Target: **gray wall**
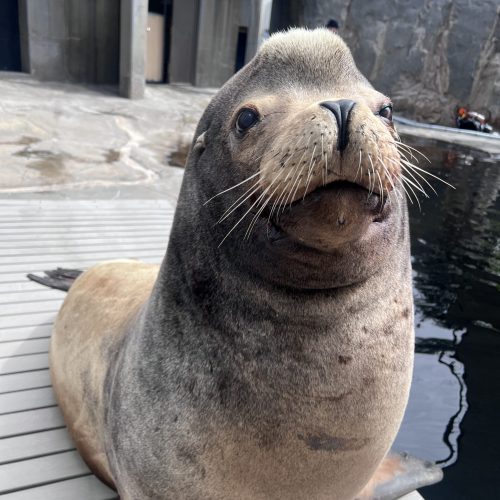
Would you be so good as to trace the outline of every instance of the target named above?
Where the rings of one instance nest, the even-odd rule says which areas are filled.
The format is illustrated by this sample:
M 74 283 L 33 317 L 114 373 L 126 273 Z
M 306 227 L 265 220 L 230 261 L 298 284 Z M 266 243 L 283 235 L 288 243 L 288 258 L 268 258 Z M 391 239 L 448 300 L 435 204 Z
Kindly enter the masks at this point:
M 120 42 L 119 53 L 115 54 L 116 59 L 119 60 L 119 93 L 124 97 L 139 99 L 144 96 L 145 90 L 146 53 L 147 33 L 148 0 L 121 0 L 120 25 L 119 30 Z
M 23 50 L 23 67 L 39 78 L 49 80 L 63 80 L 93 83 L 116 84 L 119 79 L 120 0 L 22 0 L 21 17 L 21 25 L 28 29 L 21 33 Z
M 299 12 L 291 19 L 286 17 L 284 12 L 273 14 L 273 18 L 281 23 L 299 24 L 311 27 L 322 25 L 330 18 L 335 18 L 341 22 L 340 33 L 349 45 L 359 68 L 377 88 L 391 96 L 395 103 L 396 111 L 403 111 L 407 117 L 450 125 L 455 105 L 460 103 L 478 110 L 490 109 L 500 125 L 500 6 L 498 0 L 372 0 L 299 0 L 292 3 Z M 275 0 L 277 5 L 284 2 Z
M 248 27 L 245 60 L 249 61 L 256 52 L 261 36 L 261 0 L 173 0 L 173 15 L 169 69 L 170 82 L 185 82 L 204 87 L 217 87 L 222 85 L 234 74 L 238 33 L 238 27 Z
M 239 2 L 232 0 L 205 0 L 201 2 L 199 23 L 197 55 L 197 67 L 195 85 L 200 86 L 220 86 L 234 74 L 234 69 L 238 31 L 239 11 Z
M 195 79 L 198 22 L 199 14 L 199 6 L 200 0 L 173 0 L 173 17 L 171 33 L 169 67 L 168 69 L 170 82 L 194 83 Z

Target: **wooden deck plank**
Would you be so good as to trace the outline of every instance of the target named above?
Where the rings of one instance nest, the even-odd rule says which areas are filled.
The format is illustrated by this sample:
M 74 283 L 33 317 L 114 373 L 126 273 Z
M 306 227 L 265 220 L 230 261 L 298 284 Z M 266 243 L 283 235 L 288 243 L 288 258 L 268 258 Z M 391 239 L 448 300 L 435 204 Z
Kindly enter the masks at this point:
M 38 268 L 41 265 L 58 265 L 58 262 L 88 260 L 96 262 L 121 258 L 137 258 L 133 256 L 146 256 L 157 255 L 164 252 L 163 245 L 154 245 L 154 247 L 143 249 L 139 246 L 134 248 L 109 248 L 96 252 L 92 251 L 82 252 L 76 249 L 72 252 L 54 254 L 46 253 L 36 258 L 36 264 Z M 12 256 L 4 255 L 2 251 L 0 255 L 0 269 L 7 267 L 15 271 L 20 266 L 23 271 L 33 265 L 34 259 L 32 255 L 14 255 Z M 45 269 L 51 269 L 49 266 Z
M 23 293 L 30 293 L 42 290 L 41 289 L 39 284 L 34 282 L 27 279 L 26 273 L 19 273 L 9 276 L 10 280 L 8 284 L 4 284 L 0 279 L 0 296 L 7 297 L 12 293 L 16 292 Z M 10 275 L 2 275 L 4 278 Z
M 0 294 L 0 312 L 3 310 L 10 310 L 9 307 L 17 303 L 27 303 L 35 301 L 35 302 L 51 300 L 64 300 L 67 292 L 43 287 L 38 284 L 38 289 L 35 289 L 27 291 L 19 291 L 15 292 L 10 290 L 6 293 Z M 2 253 L 1 248 L 0 253 Z
M 0 415 L 0 438 L 4 438 L 31 433 L 54 429 L 64 426 L 64 421 L 59 408 L 54 406 L 54 407 L 26 411 L 15 413 Z
M 0 375 L 0 394 L 4 393 L 50 386 L 51 382 L 49 370 L 45 369 L 46 370 L 41 370 L 5 375 Z
M 17 235 L 29 231 L 35 234 L 63 234 L 75 230 L 84 233 L 90 233 L 95 234 L 96 230 L 105 233 L 113 233 L 118 231 L 122 232 L 125 228 L 128 232 L 143 231 L 145 227 L 152 231 L 159 230 L 166 227 L 165 220 L 151 223 L 147 221 L 127 223 L 124 218 L 124 222 L 120 224 L 120 228 L 110 222 L 108 223 L 89 222 L 72 224 L 68 222 L 61 224 L 54 225 L 49 223 L 31 224 L 16 223 L 0 226 L 0 235 Z
M 58 298 L 42 301 L 33 301 L 20 303 L 16 303 L 8 304 L 8 306 L 3 306 L 0 311 L 0 322 L 2 317 L 14 315 L 22 315 L 28 313 L 42 312 L 57 310 L 59 309 L 61 304 L 62 304 L 63 298 Z M 8 313 L 3 313 L 8 307 Z
M 90 236 L 86 238 L 79 238 L 71 233 L 52 238 L 51 237 L 39 238 L 33 241 L 28 238 L 9 238 L 8 240 L 0 241 L 0 252 L 15 250 L 26 251 L 32 250 L 56 252 L 63 250 L 67 250 L 74 251 L 75 248 L 82 249 L 91 249 L 108 244 L 113 243 L 120 247 L 137 245 L 138 241 L 142 244 L 150 245 L 154 244 L 166 246 L 164 232 L 156 233 L 146 231 L 139 236 L 135 233 L 133 238 L 125 233 L 121 237 L 114 234 L 113 237 L 100 237 Z
M 0 465 L 11 462 L 19 461 L 66 451 L 74 450 L 75 446 L 66 428 L 62 428 L 31 434 L 13 437 L 4 439 L 0 439 Z
M 0 358 L 32 354 L 45 353 L 49 351 L 50 339 L 32 339 L 28 340 L 7 342 L 0 343 Z
M 24 314 L 8 316 L 2 317 L 1 322 L 1 328 L 6 329 L 20 327 L 27 327 L 32 326 L 45 325 L 53 322 L 57 314 L 58 309 L 57 306 L 54 310 L 41 313 L 40 312 L 32 313 L 25 312 Z
M 27 410 L 52 406 L 57 404 L 51 387 L 46 387 L 15 392 L 0 394 L 0 415 L 8 413 L 19 412 Z
M 73 245 L 65 248 L 58 245 L 54 246 L 28 246 L 24 248 L 15 247 L 11 248 L 0 248 L 0 252 L 3 258 L 9 256 L 13 257 L 23 256 L 23 258 L 30 257 L 30 263 L 34 258 L 39 257 L 42 251 L 44 255 L 59 256 L 65 257 L 76 255 L 94 254 L 96 252 L 106 254 L 117 251 L 115 248 L 110 248 L 109 241 L 99 244 L 95 244 L 85 247 Z M 146 242 L 141 239 L 137 241 L 132 240 L 128 242 L 116 244 L 116 248 L 123 251 L 126 250 L 134 253 L 149 250 L 164 250 L 166 242 L 162 239 L 158 241 Z
M 39 325 L 23 327 L 16 327 L 4 329 L 0 329 L 0 342 L 7 342 L 31 339 L 39 338 L 43 338 L 50 337 L 53 327 L 53 323 L 43 325 Z
M 45 270 L 60 267 L 86 269 L 99 262 L 119 258 L 134 258 L 158 264 L 163 258 L 174 214 L 173 205 L 159 200 L 142 200 L 133 207 L 133 201 L 114 200 L 110 201 L 74 200 L 70 202 L 27 199 L 0 201 L 0 289 L 0 498 L 8 500 L 108 500 L 117 498 L 117 494 L 101 483 L 92 475 L 75 450 L 52 392 L 47 353 L 55 317 L 65 296 L 64 292 L 47 289 L 26 279 L 26 273 L 31 272 L 40 274 Z
M 161 261 L 165 252 L 164 250 L 156 250 L 154 251 L 132 252 L 122 251 L 118 251 L 106 256 L 102 254 L 90 256 L 89 255 L 78 257 L 72 256 L 72 259 L 66 258 L 49 257 L 31 266 L 29 263 L 9 263 L 8 261 L 0 259 L 0 274 L 12 274 L 13 272 L 26 273 L 39 273 L 48 269 L 54 269 L 58 267 L 66 267 L 80 269 L 83 267 L 87 268 L 99 262 L 117 259 L 134 259 L 157 263 Z
M 92 213 L 82 214 L 72 213 L 68 215 L 45 214 L 41 215 L 32 214 L 31 216 L 17 216 L 11 214 L 2 218 L 2 226 L 15 225 L 19 223 L 28 224 L 37 224 L 50 222 L 51 223 L 64 223 L 64 224 L 81 222 L 94 223 L 97 219 Z M 144 214 L 139 214 L 130 212 L 125 215 L 117 213 L 112 214 L 108 213 L 99 218 L 99 222 L 110 221 L 126 221 L 130 222 L 135 221 L 144 221 Z M 165 213 L 156 211 L 148 214 L 146 218 L 150 221 L 164 222 L 165 218 Z M 170 212 L 171 217 L 174 212 Z
M 49 361 L 47 352 L 41 354 L 34 354 L 23 356 L 18 356 L 10 358 L 0 358 L 0 375 L 18 373 L 49 368 Z
M 0 493 L 9 493 L 21 489 L 38 486 L 56 481 L 87 475 L 90 471 L 76 451 L 69 451 L 53 455 L 17 462 L 2 465 L 0 468 Z
M 37 247 L 42 247 L 48 245 L 64 245 L 72 249 L 81 245 L 91 248 L 93 244 L 98 244 L 106 242 L 125 243 L 132 243 L 138 239 L 142 241 L 162 241 L 168 233 L 168 227 L 160 231 L 153 231 L 149 230 L 137 231 L 132 234 L 124 230 L 111 233 L 100 232 L 87 232 L 81 235 L 78 231 L 64 232 L 54 234 L 50 233 L 41 235 L 33 242 L 33 236 L 29 233 L 22 233 L 0 240 L 0 248 L 10 248 L 18 245 L 22 247 L 29 246 L 30 241 Z
M 2 500 L 113 500 L 118 499 L 117 494 L 98 480 L 97 478 L 91 475 L 86 476 L 59 482 L 48 485 L 33 488 L 4 495 L 1 495 Z

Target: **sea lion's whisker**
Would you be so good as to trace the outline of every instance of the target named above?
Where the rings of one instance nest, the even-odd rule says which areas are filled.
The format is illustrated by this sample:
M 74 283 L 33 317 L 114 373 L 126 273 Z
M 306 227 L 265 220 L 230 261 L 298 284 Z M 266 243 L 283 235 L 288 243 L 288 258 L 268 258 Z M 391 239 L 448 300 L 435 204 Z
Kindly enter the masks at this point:
M 298 176 L 297 176 L 295 181 L 290 192 L 291 198 L 290 196 L 290 201 L 289 205 L 290 209 L 296 194 L 297 194 L 300 184 L 300 180 L 302 176 L 302 171 L 303 171 L 305 167 L 305 163 L 304 163 L 300 171 Z M 288 202 L 288 198 L 285 203 L 285 207 Z M 295 185 L 295 189 L 294 191 L 294 187 Z
M 402 196 L 396 188 L 391 175 L 389 171 L 385 165 L 380 157 L 378 157 L 379 161 L 382 166 L 384 170 L 385 176 L 388 180 L 391 185 L 392 189 L 392 191 L 396 193 L 396 195 L 402 199 Z
M 403 151 L 406 153 L 410 155 L 411 159 L 417 162 L 419 162 L 419 159 L 413 154 L 412 150 L 408 148 L 405 144 L 401 143 L 396 143 L 396 147 L 400 153 Z
M 311 157 L 308 169 L 308 175 L 307 177 L 305 190 L 303 195 L 303 199 L 304 199 L 312 176 L 312 173 L 316 164 L 316 163 L 315 159 L 313 164 L 313 162 L 316 146 L 314 146 L 311 156 Z
M 403 177 L 398 177 L 397 180 L 399 183 L 401 187 L 405 193 L 407 198 L 410 202 L 412 205 L 413 203 L 413 201 L 409 193 L 404 185 L 402 178 Z
M 269 204 L 269 203 L 276 192 L 279 189 L 281 181 L 278 184 L 272 192 L 267 198 L 262 205 L 258 211 L 255 215 L 249 227 L 245 236 L 245 237 L 249 237 L 258 219 L 262 212 Z M 269 222 L 269 217 L 268 220 Z
M 234 230 L 244 219 L 252 209 L 265 195 L 270 188 L 270 184 L 261 194 L 245 213 L 232 227 L 219 244 L 218 247 L 220 247 L 228 237 Z
M 312 178 L 312 175 L 308 175 L 308 179 L 306 184 L 304 193 L 302 199 L 304 200 L 306 195 L 308 191 L 309 185 Z M 312 167 L 312 172 L 317 163 L 317 160 L 315 159 L 313 164 Z
M 412 172 L 416 175 L 420 177 L 431 189 L 436 195 L 438 195 L 437 191 L 434 188 L 429 182 L 418 170 L 414 169 L 414 165 L 403 165 L 403 168 L 405 168 L 405 171 L 409 173 Z
M 215 198 L 225 193 L 230 191 L 247 182 L 261 173 L 259 171 L 244 180 L 231 187 L 220 192 L 213 196 L 204 203 L 204 206 L 214 199 Z
M 398 152 L 400 156 L 401 161 L 405 160 L 406 162 L 411 163 L 410 159 L 405 155 L 405 152 L 399 149 L 398 148 Z
M 293 188 L 296 182 L 300 180 L 300 175 L 303 169 L 305 164 L 303 164 L 303 165 L 295 179 L 293 183 L 290 191 L 288 197 L 287 197 L 283 206 L 282 213 L 284 211 L 291 194 L 293 190 Z M 299 161 L 298 161 L 296 166 L 294 170 L 294 172 L 299 168 L 302 163 L 302 160 L 308 147 L 310 139 L 311 136 L 309 136 L 307 143 L 301 156 Z
M 426 160 L 430 163 L 432 163 L 427 156 L 417 149 L 407 144 L 403 143 L 400 141 L 394 140 L 394 141 L 397 145 L 401 145 L 412 150 L 423 157 Z
M 429 197 L 424 188 L 420 183 L 420 182 L 413 174 L 410 170 L 405 170 L 406 174 L 408 174 L 413 180 L 415 185 L 419 187 L 421 192 L 423 192 L 426 197 Z M 409 180 L 408 176 L 407 179 Z
M 291 177 L 290 181 L 292 181 L 290 190 L 287 193 L 287 195 L 282 205 L 282 209 L 281 213 L 284 213 L 285 210 L 287 205 L 288 201 L 292 195 L 293 190 L 295 185 L 298 183 L 300 184 L 300 180 L 303 169 L 305 164 L 302 164 L 302 166 L 295 177 L 295 178 Z M 300 165 L 301 165 L 301 162 L 299 162 L 296 167 L 297 170 Z M 292 202 L 290 200 L 290 207 Z
M 360 150 L 359 153 L 359 161 L 356 175 L 354 179 L 354 183 L 355 183 L 357 179 L 359 174 L 361 174 L 361 177 L 360 177 L 362 180 L 362 169 L 361 165 L 362 157 L 362 150 Z
M 419 199 L 412 187 L 412 183 L 403 175 L 401 175 L 401 178 L 402 180 L 410 190 L 412 192 L 419 207 L 419 210 L 421 210 Z
M 300 179 L 300 174 L 303 168 L 303 166 L 299 171 L 300 163 L 301 165 L 300 161 L 294 168 L 293 170 L 294 174 L 295 174 L 296 171 L 298 175 L 293 175 L 290 178 L 287 182 L 286 187 L 291 183 L 291 187 L 290 191 L 285 191 L 286 194 L 285 199 L 282 205 L 282 213 L 283 213 L 287 204 L 288 199 L 290 196 L 294 186 L 298 179 Z
M 454 186 L 441 178 L 440 177 L 433 174 L 424 169 L 413 164 L 412 163 L 411 167 L 423 173 L 432 177 L 445 184 L 454 189 L 456 189 L 455 186 Z
M 375 169 L 373 163 L 371 159 L 371 155 L 369 153 L 368 155 L 368 159 L 372 168 L 371 174 L 372 172 L 373 174 L 373 184 L 372 182 L 372 178 L 370 174 L 370 170 L 368 167 L 367 171 L 369 176 L 369 197 L 373 192 L 373 190 L 375 186 Z
M 228 208 L 217 222 L 217 225 L 223 221 L 240 206 L 246 201 L 254 194 L 260 189 L 260 180 L 259 180 L 241 196 Z
M 292 173 L 297 170 L 297 169 L 300 165 L 300 163 L 304 155 L 307 148 L 308 143 L 307 143 L 303 153 L 299 161 L 295 167 L 290 169 L 287 175 L 284 180 L 285 181 L 287 181 L 291 174 L 293 178 L 293 176 Z M 297 148 L 296 147 L 295 152 L 301 149 Z M 293 155 L 290 157 L 291 158 Z M 309 138 L 310 140 L 310 137 Z M 308 141 L 309 143 L 309 140 Z
M 377 176 L 378 178 L 380 189 L 381 203 L 382 208 L 384 204 L 384 192 L 382 183 L 380 175 L 378 171 L 376 171 Z
M 328 153 L 325 154 L 325 150 L 323 146 L 323 138 L 324 132 L 322 129 L 321 134 L 321 157 L 322 161 L 324 156 L 324 166 L 325 168 L 321 170 L 321 172 L 323 179 L 323 187 L 326 183 L 326 179 L 328 176 Z
M 300 179 L 302 172 L 304 168 L 304 164 L 299 171 L 298 170 L 297 174 L 294 179 L 291 179 L 292 183 L 291 184 L 290 190 L 289 190 L 285 199 L 282 205 L 282 209 L 281 213 L 283 214 L 287 206 L 288 202 L 289 199 L 290 201 L 290 208 L 293 198 L 292 194 L 294 190 L 294 188 L 297 184 L 297 189 L 300 184 Z
M 274 194 L 279 187 L 279 182 L 278 184 L 272 192 L 268 197 L 262 204 L 262 205 L 254 216 L 248 227 L 246 232 L 245 233 L 244 239 L 248 239 L 258 219 L 258 218 L 262 212 L 268 204 Z M 280 176 L 280 172 L 278 174 L 273 181 L 269 186 L 269 188 L 270 188 L 278 178 Z
M 274 202 L 271 208 L 268 218 L 268 223 L 270 223 L 270 221 L 276 207 L 279 207 L 280 202 L 281 198 L 285 196 L 286 194 L 286 189 L 284 188 L 280 194 Z M 279 208 L 278 211 L 279 213 Z
M 277 208 L 277 210 L 276 217 L 279 218 L 280 214 L 280 210 L 283 206 L 287 206 L 286 205 L 282 205 L 282 202 L 287 195 L 288 193 L 287 187 L 291 180 L 288 180 L 283 189 L 275 203 L 274 203 L 270 214 L 268 218 L 268 223 L 270 220 L 272 215 L 275 208 Z
M 413 181 L 407 177 L 403 174 L 402 177 L 410 184 L 416 189 L 422 193 L 425 197 L 429 198 L 428 194 L 426 192 L 423 188 L 418 181 Z
M 289 175 L 288 175 L 284 178 L 286 179 L 281 180 L 279 185 L 282 186 L 282 191 L 273 203 L 268 219 L 268 223 L 269 222 L 274 211 L 276 207 L 279 207 L 280 201 L 286 194 L 287 193 L 286 188 L 287 184 L 291 181 L 287 180 L 289 176 Z M 278 211 L 279 213 L 279 208 Z

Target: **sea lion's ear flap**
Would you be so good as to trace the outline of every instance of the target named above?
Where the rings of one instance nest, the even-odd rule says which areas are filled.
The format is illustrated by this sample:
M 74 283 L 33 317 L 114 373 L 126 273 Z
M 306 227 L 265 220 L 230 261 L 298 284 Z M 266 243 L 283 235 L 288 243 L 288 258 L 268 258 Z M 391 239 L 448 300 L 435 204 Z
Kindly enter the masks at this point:
M 205 150 L 206 146 L 206 140 L 205 142 L 206 135 L 206 131 L 205 131 L 199 135 L 196 139 L 193 146 L 193 150 L 197 152 L 197 154 L 200 154 Z

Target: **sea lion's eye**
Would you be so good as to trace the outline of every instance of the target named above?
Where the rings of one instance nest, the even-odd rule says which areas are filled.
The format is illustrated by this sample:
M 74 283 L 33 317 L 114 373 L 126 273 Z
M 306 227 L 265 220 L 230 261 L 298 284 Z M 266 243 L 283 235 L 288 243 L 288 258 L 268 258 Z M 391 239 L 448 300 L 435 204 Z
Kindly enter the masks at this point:
M 382 117 L 388 120 L 388 121 L 392 122 L 392 105 L 387 105 L 380 109 L 379 114 Z
M 254 125 L 259 119 L 259 115 L 255 110 L 248 108 L 243 108 L 240 112 L 237 118 L 236 123 L 236 128 L 238 132 L 243 133 Z

